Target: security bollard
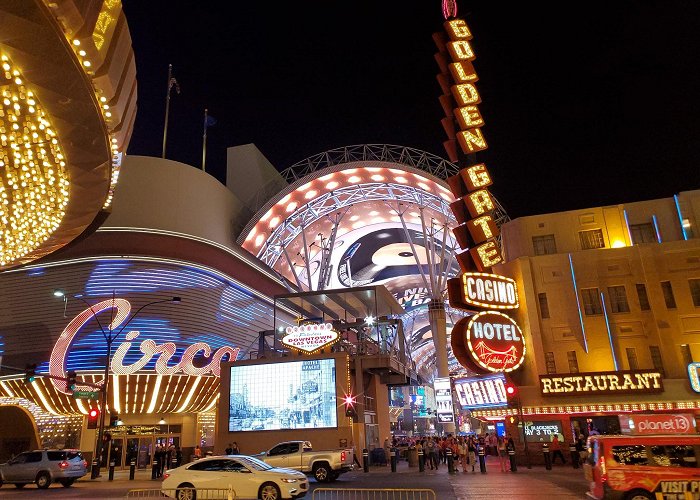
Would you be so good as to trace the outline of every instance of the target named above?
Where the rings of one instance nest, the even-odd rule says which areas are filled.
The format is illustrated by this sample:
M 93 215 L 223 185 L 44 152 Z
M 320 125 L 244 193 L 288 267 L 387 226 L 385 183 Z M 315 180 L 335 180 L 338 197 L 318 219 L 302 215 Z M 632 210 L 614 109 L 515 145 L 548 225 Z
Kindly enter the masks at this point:
M 446 450 L 446 457 L 448 468 L 448 473 L 451 474 L 455 474 L 454 463 L 454 459 L 452 449 L 448 448 Z
M 545 466 L 546 470 L 551 470 L 552 468 L 551 454 L 550 452 L 548 443 L 543 443 L 542 447 L 542 451 L 543 453 Z
M 367 449 L 365 448 L 362 453 L 363 457 L 363 468 L 365 473 L 369 473 L 369 453 Z
M 173 469 L 177 467 L 177 460 L 176 458 L 172 458 L 171 463 L 171 469 Z
M 114 477 L 115 461 L 110 461 L 109 466 L 108 475 L 108 479 L 109 481 L 113 481 Z
M 95 478 L 99 477 L 100 468 L 97 460 L 93 460 L 92 462 L 91 473 L 91 479 L 95 479 Z
M 159 469 L 158 460 L 154 459 L 152 465 L 152 475 L 151 479 L 154 480 L 158 478 L 159 473 Z
M 510 470 L 513 472 L 517 472 L 517 467 L 515 449 L 510 449 L 512 450 L 508 450 L 508 452 L 510 463 Z
M 574 469 L 578 469 L 579 468 L 580 456 L 579 452 L 576 447 L 575 445 L 570 445 L 569 449 L 570 451 L 572 464 Z
M 480 471 L 483 475 L 487 473 L 486 466 L 485 447 L 483 446 L 479 446 L 478 448 L 478 452 Z
M 425 459 L 423 450 L 422 449 L 418 451 L 418 460 L 419 472 L 424 472 L 425 468 Z
M 129 480 L 134 480 L 135 476 L 135 473 L 136 463 L 135 459 L 132 459 L 130 463 L 130 469 L 129 476 Z
M 391 471 L 392 472 L 396 472 L 397 462 L 397 449 L 393 446 L 390 450 Z

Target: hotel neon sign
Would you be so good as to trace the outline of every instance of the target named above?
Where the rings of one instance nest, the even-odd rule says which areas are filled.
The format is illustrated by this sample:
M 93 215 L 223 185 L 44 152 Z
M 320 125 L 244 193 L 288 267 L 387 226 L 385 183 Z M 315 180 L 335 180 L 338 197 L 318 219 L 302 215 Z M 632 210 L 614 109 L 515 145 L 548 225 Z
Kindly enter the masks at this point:
M 178 348 L 174 342 L 166 342 L 159 345 L 151 339 L 146 339 L 141 342 L 139 347 L 142 357 L 133 364 L 125 365 L 124 360 L 135 339 L 139 337 L 140 332 L 133 330 L 126 333 L 125 341 L 118 346 L 110 363 L 111 372 L 120 375 L 132 374 L 142 369 L 156 356 L 155 371 L 161 375 L 170 375 L 180 372 L 185 374 L 198 376 L 210 373 L 216 377 L 220 377 L 220 363 L 227 354 L 229 360 L 235 360 L 240 352 L 238 347 L 224 346 L 214 352 L 207 343 L 199 342 L 189 345 L 185 350 L 179 362 L 172 365 L 168 364 Z M 51 379 L 56 390 L 65 394 L 71 394 L 64 379 L 66 375 L 65 366 L 70 346 L 82 327 L 101 312 L 114 309 L 112 321 L 109 325 L 109 330 L 113 331 L 127 319 L 131 310 L 131 303 L 124 299 L 109 299 L 94 305 L 78 314 L 65 328 L 53 348 L 49 363 L 49 373 Z M 204 358 L 210 359 L 209 363 L 197 368 L 192 361 L 200 351 Z M 75 391 L 93 391 L 94 387 L 77 385 Z

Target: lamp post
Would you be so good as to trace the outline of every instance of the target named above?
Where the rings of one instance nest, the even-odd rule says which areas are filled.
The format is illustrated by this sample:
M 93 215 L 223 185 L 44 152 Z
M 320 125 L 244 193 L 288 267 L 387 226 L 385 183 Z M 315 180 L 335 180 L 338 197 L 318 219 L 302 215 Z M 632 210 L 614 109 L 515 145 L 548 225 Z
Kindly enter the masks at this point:
M 92 470 L 91 471 L 91 479 L 95 479 L 99 476 L 100 464 L 104 447 L 104 441 L 105 417 L 107 406 L 107 400 L 109 388 L 109 377 L 112 346 L 114 342 L 137 315 L 145 308 L 156 304 L 169 302 L 180 303 L 181 297 L 174 297 L 150 302 L 143 305 L 129 316 L 117 332 L 113 330 L 112 323 L 114 312 L 114 306 L 110 310 L 110 322 L 106 331 L 96 314 L 91 304 L 81 297 L 77 295 L 73 297 L 87 305 L 98 325 L 107 345 L 107 353 L 104 374 L 104 380 L 101 390 L 101 404 L 100 417 L 97 436 L 95 445 Z M 60 297 L 64 297 L 64 301 L 68 302 L 64 292 L 60 290 L 55 290 L 54 295 Z M 112 298 L 113 304 L 115 299 L 115 293 L 113 290 Z

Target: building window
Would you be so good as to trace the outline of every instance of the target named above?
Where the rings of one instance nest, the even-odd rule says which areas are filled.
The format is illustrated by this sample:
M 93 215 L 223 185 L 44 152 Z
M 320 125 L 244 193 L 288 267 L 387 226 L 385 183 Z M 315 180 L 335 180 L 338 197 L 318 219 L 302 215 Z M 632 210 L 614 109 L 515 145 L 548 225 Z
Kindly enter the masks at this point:
M 547 373 L 550 374 L 556 373 L 556 363 L 555 359 L 554 352 L 545 352 L 545 356 L 546 368 Z
M 669 309 L 676 309 L 676 303 L 671 283 L 670 281 L 662 281 L 661 284 L 663 294 L 666 306 Z
M 617 286 L 608 287 L 608 292 L 611 309 L 611 313 L 625 313 L 630 312 L 629 305 L 627 299 L 625 287 L 621 285 Z
M 633 224 L 629 226 L 630 233 L 632 240 L 632 244 L 651 243 L 656 243 L 657 241 L 656 235 L 654 227 L 652 223 L 646 223 L 642 224 Z
M 650 310 L 650 306 L 649 302 L 646 288 L 645 284 L 640 284 L 636 284 L 636 289 L 638 297 L 640 308 L 643 311 Z
M 579 236 L 582 249 L 586 249 L 605 248 L 605 243 L 601 229 L 595 229 L 593 230 L 579 231 Z
M 535 255 L 541 255 L 556 254 L 557 252 L 555 238 L 553 234 L 547 234 L 549 235 L 537 236 L 533 236 L 532 238 L 534 250 Z
M 691 296 L 693 303 L 695 307 L 700 307 L 700 279 L 689 279 L 689 283 Z
M 684 362 L 684 365 L 688 365 L 693 362 L 694 362 L 692 353 L 689 344 L 681 344 L 681 349 Z
M 636 350 L 635 348 L 628 348 L 630 347 L 626 348 L 626 352 L 629 368 L 631 370 L 638 370 L 639 366 L 638 367 L 638 362 Z
M 576 351 L 568 351 L 567 354 L 569 369 L 570 373 L 577 373 L 579 372 L 579 368 L 577 358 Z
M 544 319 L 550 318 L 550 316 L 548 304 L 547 297 L 546 293 L 539 293 L 538 296 L 540 311 L 541 317 Z
M 600 293 L 598 288 L 582 288 L 581 291 L 582 301 L 585 315 L 598 315 L 602 314 L 602 307 L 600 299 Z
M 649 348 L 652 362 L 654 369 L 658 370 L 663 376 L 665 372 L 663 365 L 663 361 L 659 347 L 655 345 L 650 345 Z

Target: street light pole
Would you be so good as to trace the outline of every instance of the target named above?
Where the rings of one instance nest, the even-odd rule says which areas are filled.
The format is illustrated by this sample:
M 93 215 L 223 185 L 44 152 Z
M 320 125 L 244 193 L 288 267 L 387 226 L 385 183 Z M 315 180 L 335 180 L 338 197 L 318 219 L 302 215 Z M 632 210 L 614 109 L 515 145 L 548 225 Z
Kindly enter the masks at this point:
M 525 428 L 525 424 L 520 396 L 518 395 L 516 399 L 517 407 L 518 414 L 520 423 L 521 423 L 523 436 L 524 450 L 526 461 L 526 465 L 528 469 L 532 468 L 529 452 L 527 437 L 527 434 Z
M 91 473 L 91 479 L 96 479 L 99 475 L 102 456 L 104 452 L 105 416 L 107 409 L 107 403 L 110 380 L 109 376 L 110 368 L 112 345 L 134 318 L 144 309 L 149 306 L 161 303 L 169 302 L 180 303 L 181 297 L 174 297 L 150 302 L 145 304 L 131 314 L 127 320 L 115 334 L 113 329 L 115 293 L 113 290 L 112 299 L 112 306 L 110 309 L 110 321 L 106 332 L 95 312 L 92 305 L 80 296 L 73 296 L 88 306 L 94 319 L 95 319 L 106 342 L 107 348 L 107 354 L 105 363 L 104 378 L 101 390 L 101 405 L 99 426 L 95 444 L 93 462 Z M 55 291 L 54 295 L 59 295 Z

